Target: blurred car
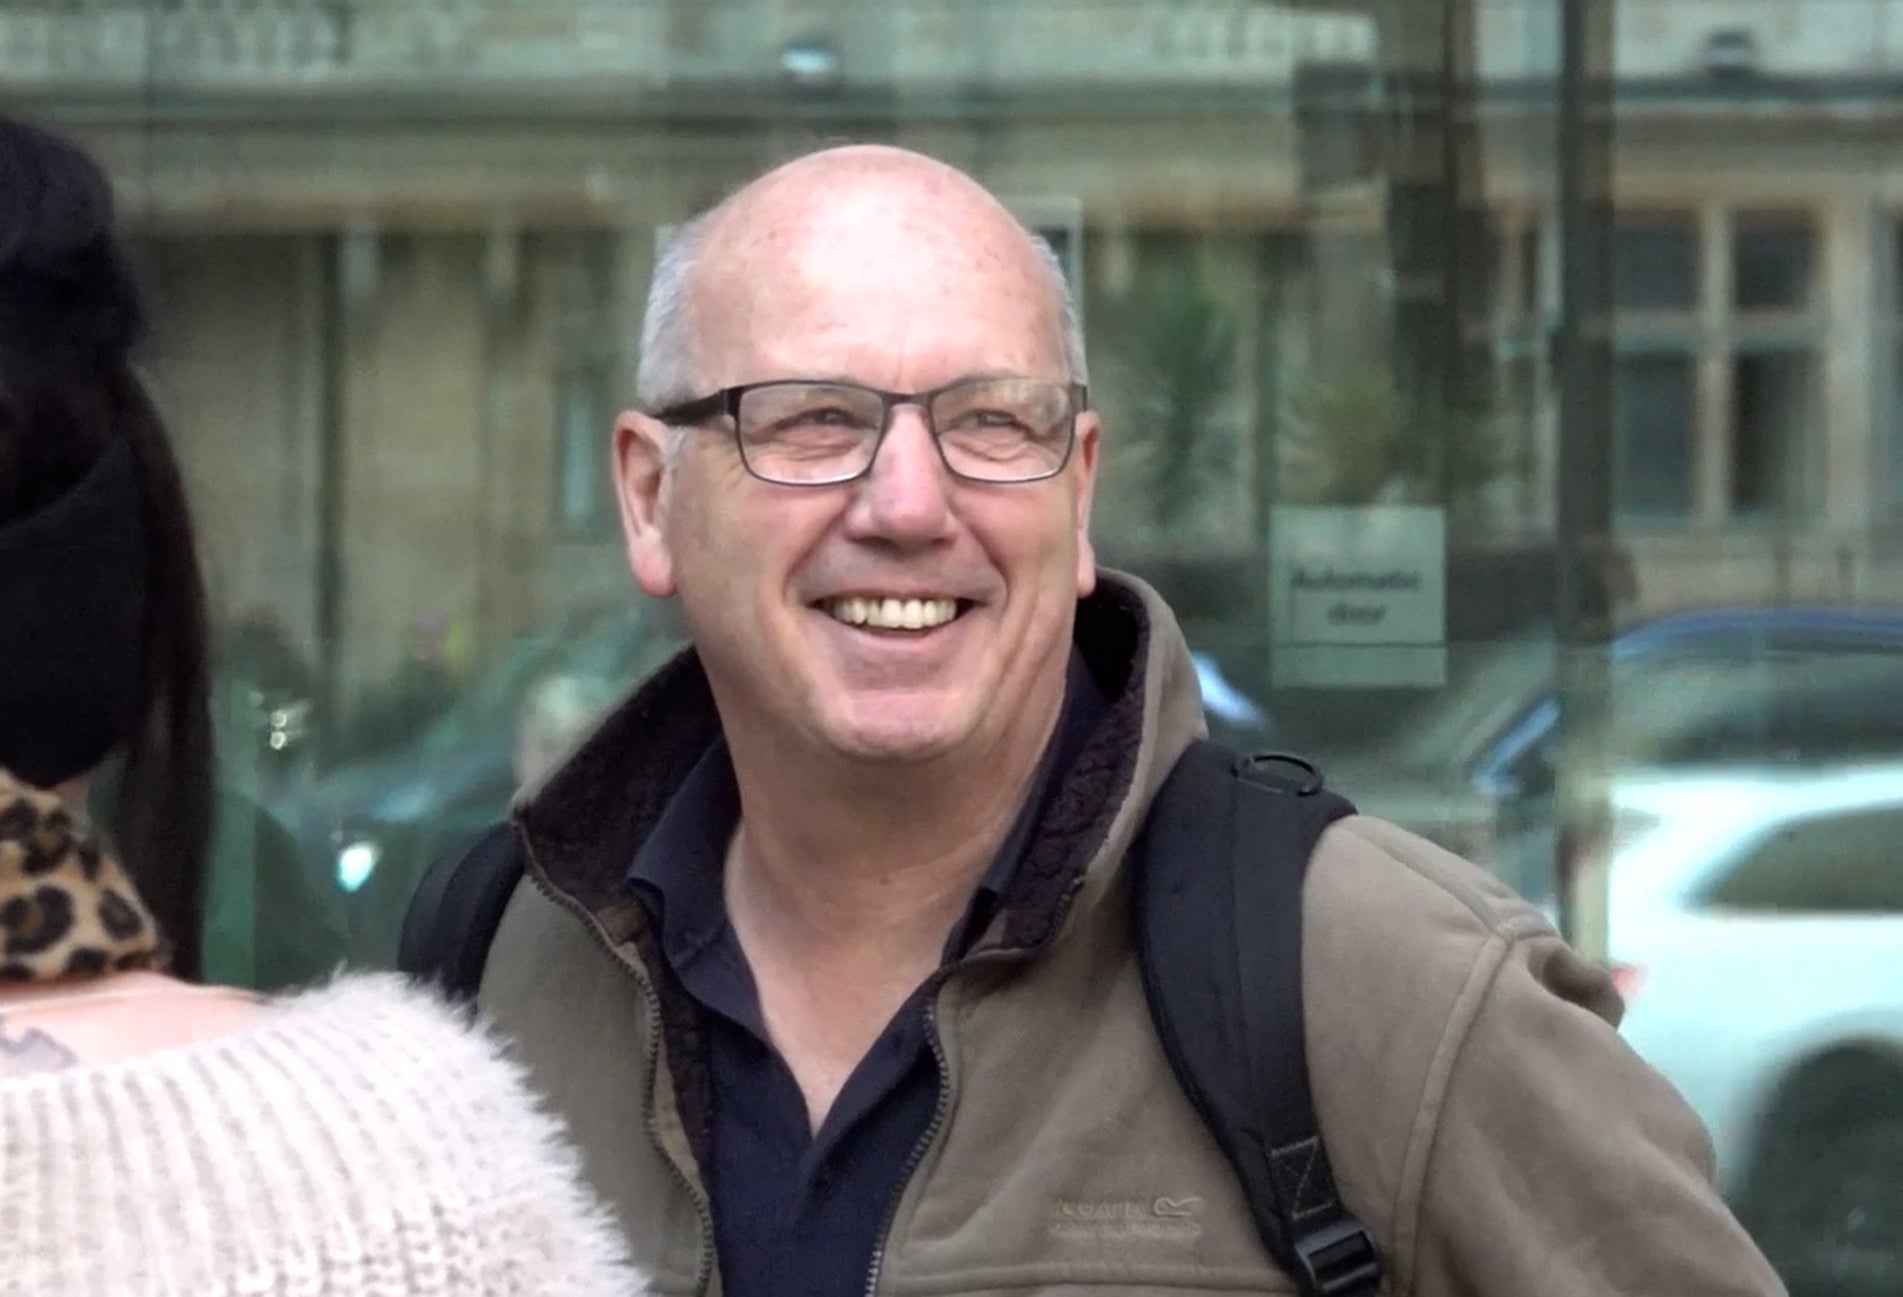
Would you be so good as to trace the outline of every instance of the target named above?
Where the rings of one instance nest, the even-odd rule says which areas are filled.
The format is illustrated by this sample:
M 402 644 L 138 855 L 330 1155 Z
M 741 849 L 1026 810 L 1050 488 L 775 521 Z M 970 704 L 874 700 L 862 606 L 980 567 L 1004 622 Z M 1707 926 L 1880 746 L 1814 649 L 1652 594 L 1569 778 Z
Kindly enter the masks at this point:
M 1903 1292 L 1903 764 L 1798 773 L 1776 770 L 1622 779 L 1613 788 L 1616 839 L 1608 882 L 1609 950 L 1628 1008 L 1621 1030 L 1634 1048 L 1677 1087 L 1711 1131 L 1720 1186 L 1797 1297 L 1866 1297 Z
M 1606 777 L 1631 769 L 1680 769 L 1771 762 L 1797 766 L 1903 753 L 1903 611 L 1859 608 L 1742 606 L 1675 613 L 1633 626 L 1615 637 L 1609 648 L 1610 694 L 1601 745 L 1609 761 Z M 1386 739 L 1379 752 L 1319 753 L 1331 780 L 1368 811 L 1392 819 L 1470 858 L 1492 864 L 1515 886 L 1533 887 L 1529 874 L 1550 868 L 1560 714 L 1555 643 L 1550 633 L 1529 635 L 1495 646 L 1462 671 L 1460 681 Z
M 410 893 L 430 862 L 504 815 L 522 777 L 525 752 L 547 746 L 549 719 L 537 705 L 554 684 L 597 701 L 597 713 L 672 652 L 680 643 L 666 617 L 649 604 L 608 617 L 583 633 L 524 639 L 419 735 L 395 748 L 327 772 L 306 789 L 292 813 L 305 866 L 347 901 L 341 956 L 353 963 L 377 966 L 390 963 Z M 571 737 L 593 716 L 563 717 Z
M 1207 652 L 1192 650 L 1191 656 L 1211 737 L 1244 750 L 1260 749 L 1276 742 L 1277 730 L 1270 714 L 1264 706 L 1230 681 L 1214 657 Z

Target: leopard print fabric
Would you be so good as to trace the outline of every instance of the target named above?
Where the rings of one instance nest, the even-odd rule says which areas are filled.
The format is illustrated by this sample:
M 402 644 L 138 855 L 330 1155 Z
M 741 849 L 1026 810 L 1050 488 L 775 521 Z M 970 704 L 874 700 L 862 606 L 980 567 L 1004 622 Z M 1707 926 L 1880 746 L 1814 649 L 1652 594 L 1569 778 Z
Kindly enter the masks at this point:
M 141 968 L 162 968 L 166 962 L 167 944 L 118 860 L 104 850 L 59 796 L 24 783 L 0 769 L 0 981 L 46 980 Z

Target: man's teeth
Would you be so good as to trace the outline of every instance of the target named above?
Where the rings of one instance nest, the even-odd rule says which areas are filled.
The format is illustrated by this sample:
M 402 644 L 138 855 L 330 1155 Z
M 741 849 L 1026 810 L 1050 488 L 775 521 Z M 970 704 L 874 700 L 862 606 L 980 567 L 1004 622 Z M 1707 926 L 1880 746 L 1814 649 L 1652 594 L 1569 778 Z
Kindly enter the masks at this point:
M 889 630 L 919 630 L 933 628 L 947 623 L 957 615 L 957 601 L 953 599 L 913 599 L 848 597 L 829 601 L 826 609 L 834 618 L 850 625 Z

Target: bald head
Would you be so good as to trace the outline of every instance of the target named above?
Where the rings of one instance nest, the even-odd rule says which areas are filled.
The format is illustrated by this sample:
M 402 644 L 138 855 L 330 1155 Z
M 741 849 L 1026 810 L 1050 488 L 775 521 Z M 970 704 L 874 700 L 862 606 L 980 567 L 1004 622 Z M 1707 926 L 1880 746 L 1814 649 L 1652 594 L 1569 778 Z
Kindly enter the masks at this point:
M 848 214 L 853 207 L 866 204 L 896 212 L 920 207 L 970 224 L 974 238 L 1024 236 L 1021 226 L 991 193 L 963 172 L 925 155 L 886 145 L 848 145 L 807 154 L 775 168 L 740 189 L 709 212 L 707 224 L 711 235 L 787 237 L 819 210 Z
M 767 172 L 680 229 L 657 263 L 644 317 L 638 396 L 650 411 L 761 374 L 724 372 L 745 349 L 734 331 L 764 308 L 787 308 L 814 294 L 861 295 L 870 304 L 900 285 L 928 297 L 936 283 L 945 287 L 944 309 L 958 309 L 956 283 L 988 282 L 1007 292 L 1026 323 L 1049 341 L 1054 364 L 1075 381 L 1085 381 L 1085 356 L 1074 300 L 1060 262 L 1046 241 L 1027 230 L 991 193 L 954 167 L 913 152 L 884 145 L 853 145 L 808 154 Z

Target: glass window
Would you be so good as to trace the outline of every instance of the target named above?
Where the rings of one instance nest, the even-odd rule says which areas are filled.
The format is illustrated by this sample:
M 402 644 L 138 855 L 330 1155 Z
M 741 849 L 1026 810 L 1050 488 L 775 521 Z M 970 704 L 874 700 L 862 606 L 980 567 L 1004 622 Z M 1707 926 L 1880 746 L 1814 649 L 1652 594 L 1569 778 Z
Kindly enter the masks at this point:
M 1889 444 L 1889 501 L 1893 511 L 1903 511 L 1903 342 L 1890 348 L 1890 366 L 1887 408 L 1880 417 L 1888 426 Z M 1899 330 L 1903 330 L 1903 319 L 1898 324 Z
M 1703 892 L 1702 902 L 1715 909 L 1737 911 L 1846 914 L 1903 913 L 1903 858 L 1897 847 L 1903 840 L 1903 808 L 1885 808 L 1800 819 L 1781 825 L 1754 843 Z
M 1542 254 L 1542 232 L 1537 224 L 1521 231 L 1517 244 L 1517 253 L 1520 287 L 1519 299 L 1513 304 L 1521 313 L 1532 315 L 1540 309 L 1544 295 L 1543 289 L 1544 265 Z
M 1616 360 L 1614 391 L 1616 506 L 1621 518 L 1638 521 L 1681 519 L 1689 512 L 1691 493 L 1692 364 L 1688 355 L 1668 354 L 1624 354 Z
M 1809 221 L 1801 217 L 1778 218 L 1746 214 L 1738 217 L 1733 234 L 1733 270 L 1734 304 L 1738 310 L 1801 309 L 1810 306 L 1812 290 L 1813 232 Z
M 1613 230 L 1614 305 L 1621 309 L 1689 311 L 1696 305 L 1698 264 L 1696 230 L 1689 216 L 1621 217 Z
M 1381 124 L 1375 108 L 1377 101 L 1373 67 L 1365 61 L 1305 61 L 1296 71 L 1293 89 L 1294 110 L 1298 133 L 1297 161 L 1303 193 L 1322 194 L 1334 187 L 1366 183 L 1378 177 L 1381 142 Z
M 1278 486 L 1259 438 L 1293 407 L 1305 408 L 1314 388 L 1299 379 L 1294 394 L 1283 393 L 1280 328 L 1304 329 L 1307 303 L 1291 299 L 1285 242 L 1279 234 L 1142 229 L 1095 241 L 1085 277 L 1092 344 L 1092 399 L 1107 419 L 1127 432 L 1123 457 L 1105 460 L 1098 490 L 1106 508 L 1102 533 L 1107 544 L 1170 563 L 1171 537 L 1202 536 L 1214 542 L 1244 519 L 1260 515 Z M 1234 591 L 1218 587 L 1217 616 L 1233 622 L 1240 607 Z M 1368 322 L 1352 312 L 1343 324 L 1365 334 Z M 1288 315 L 1264 308 L 1270 302 L 1283 303 Z
M 609 430 L 617 411 L 611 396 L 612 374 L 605 362 L 566 368 L 559 373 L 555 384 L 559 463 L 557 477 L 557 526 L 565 534 L 590 536 L 611 530 L 618 516 L 613 497 L 609 461 L 610 445 Z
M 1903 322 L 1903 219 L 1892 219 L 1890 226 L 1890 313 Z
M 1503 323 L 1516 324 L 1538 311 L 1541 285 L 1540 232 L 1536 226 L 1491 231 L 1486 241 L 1483 292 L 1499 314 Z
M 1800 515 L 1807 507 L 1807 452 L 1815 437 L 1813 354 L 1808 350 L 1741 351 L 1734 357 L 1732 373 L 1732 509 L 1735 517 L 1762 514 L 1790 517 Z

